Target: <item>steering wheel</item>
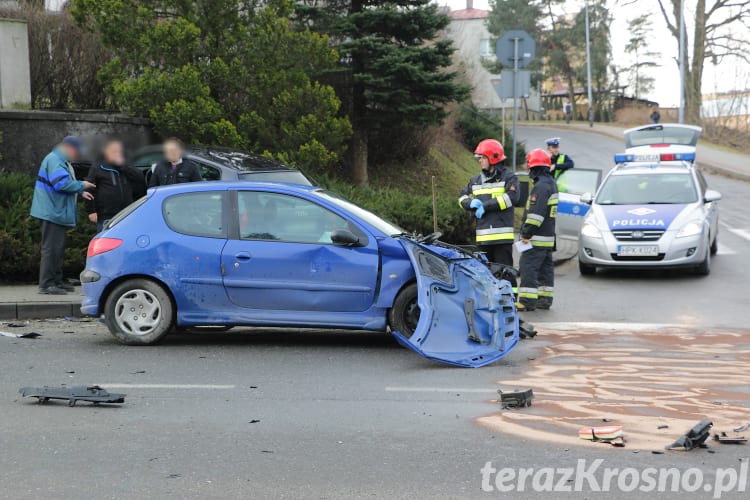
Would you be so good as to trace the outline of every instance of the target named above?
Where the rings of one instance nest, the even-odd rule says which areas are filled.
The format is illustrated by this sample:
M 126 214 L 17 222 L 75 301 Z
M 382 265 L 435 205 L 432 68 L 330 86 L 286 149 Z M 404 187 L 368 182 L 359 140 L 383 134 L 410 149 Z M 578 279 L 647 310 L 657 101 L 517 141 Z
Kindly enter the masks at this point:
M 442 232 L 434 232 L 430 234 L 425 236 L 420 237 L 417 241 L 422 244 L 429 244 L 433 243 L 438 240 L 442 236 Z

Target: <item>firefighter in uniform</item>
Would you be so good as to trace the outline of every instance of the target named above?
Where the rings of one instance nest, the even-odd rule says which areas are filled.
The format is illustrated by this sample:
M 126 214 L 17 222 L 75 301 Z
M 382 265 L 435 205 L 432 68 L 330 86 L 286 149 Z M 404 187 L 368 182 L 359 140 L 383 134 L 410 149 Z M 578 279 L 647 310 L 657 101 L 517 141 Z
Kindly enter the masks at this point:
M 481 173 L 471 178 L 467 186 L 461 190 L 458 201 L 460 206 L 467 211 L 473 211 L 476 218 L 476 242 L 487 255 L 489 261 L 510 266 L 514 265 L 512 247 L 514 240 L 514 207 L 518 202 L 520 191 L 516 175 L 504 167 L 505 156 L 503 147 L 499 141 L 492 139 L 485 139 L 477 145 L 474 154 L 481 166 Z
M 551 138 L 546 140 L 547 149 L 551 158 L 553 176 L 556 180 L 564 171 L 574 168 L 574 160 L 568 155 L 560 153 L 560 138 Z
M 532 248 L 521 254 L 520 267 L 521 280 L 518 291 L 519 310 L 549 309 L 552 305 L 554 289 L 554 275 L 553 252 L 555 248 L 555 224 L 558 202 L 558 190 L 551 172 L 552 163 L 548 154 L 543 149 L 534 149 L 527 156 L 527 166 L 533 185 L 527 203 L 520 235 L 524 243 L 531 243 Z

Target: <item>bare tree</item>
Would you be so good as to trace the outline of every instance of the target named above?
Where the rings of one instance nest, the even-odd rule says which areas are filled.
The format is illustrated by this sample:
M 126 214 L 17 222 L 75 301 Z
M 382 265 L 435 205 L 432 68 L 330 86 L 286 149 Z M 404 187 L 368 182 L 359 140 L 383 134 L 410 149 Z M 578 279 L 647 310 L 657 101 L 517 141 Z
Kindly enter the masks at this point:
M 706 62 L 719 63 L 730 56 L 750 64 L 750 41 L 743 37 L 750 28 L 750 3 L 746 0 L 697 0 L 695 6 L 695 21 L 692 38 L 692 60 L 689 56 L 690 51 L 686 50 L 685 81 L 686 117 L 689 122 L 699 123 L 702 100 L 702 79 Z M 658 4 L 668 29 L 679 42 L 680 0 L 658 0 Z M 685 28 L 685 38 L 686 48 L 690 46 L 690 37 Z

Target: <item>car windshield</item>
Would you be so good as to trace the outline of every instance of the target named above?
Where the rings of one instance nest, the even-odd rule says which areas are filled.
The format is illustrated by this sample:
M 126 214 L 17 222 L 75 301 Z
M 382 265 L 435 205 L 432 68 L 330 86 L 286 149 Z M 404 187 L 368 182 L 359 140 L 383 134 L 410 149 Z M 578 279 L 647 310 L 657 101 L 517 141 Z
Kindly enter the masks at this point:
M 692 174 L 668 173 L 659 174 L 645 174 L 614 175 L 610 176 L 602 187 L 596 199 L 596 203 L 602 205 L 631 205 L 654 204 L 684 204 L 697 202 L 698 196 Z
M 326 200 L 340 207 L 388 236 L 393 236 L 407 232 L 398 226 L 389 222 L 333 192 L 323 190 L 314 192 L 317 196 Z
M 648 146 L 654 144 L 669 144 L 678 145 L 695 146 L 701 131 L 690 128 L 676 126 L 660 125 L 655 125 L 650 127 L 640 129 L 629 132 L 626 136 L 626 147 Z
M 305 185 L 312 185 L 310 181 L 300 172 L 296 170 L 279 170 L 275 171 L 251 172 L 239 172 L 239 180 L 250 181 L 277 182 Z

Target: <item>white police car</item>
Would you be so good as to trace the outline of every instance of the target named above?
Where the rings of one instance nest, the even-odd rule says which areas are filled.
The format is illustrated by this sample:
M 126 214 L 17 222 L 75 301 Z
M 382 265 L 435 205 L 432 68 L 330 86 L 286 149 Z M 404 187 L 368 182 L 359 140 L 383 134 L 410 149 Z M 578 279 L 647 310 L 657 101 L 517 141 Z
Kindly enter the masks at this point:
M 693 268 L 698 274 L 709 275 L 711 255 L 717 252 L 718 204 L 721 194 L 708 188 L 704 176 L 694 166 L 695 152 L 670 152 L 659 153 L 615 155 L 616 167 L 610 172 L 594 196 L 588 193 L 581 196 L 581 201 L 592 205 L 580 230 L 578 255 L 580 273 L 586 275 L 594 274 L 597 268 L 663 268 L 670 267 Z

